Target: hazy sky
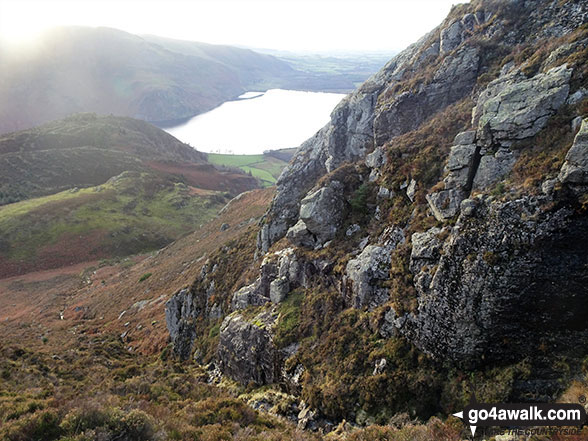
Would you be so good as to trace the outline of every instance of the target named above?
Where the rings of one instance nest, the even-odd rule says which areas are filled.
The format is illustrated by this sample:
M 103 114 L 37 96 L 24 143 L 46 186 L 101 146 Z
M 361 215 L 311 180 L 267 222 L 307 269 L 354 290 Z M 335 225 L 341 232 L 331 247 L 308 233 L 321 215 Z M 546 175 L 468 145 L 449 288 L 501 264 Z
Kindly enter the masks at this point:
M 0 0 L 0 39 L 27 42 L 42 30 L 58 25 L 108 26 L 139 34 L 146 33 L 175 38 L 221 44 L 242 45 L 252 47 L 291 50 L 398 50 L 413 42 L 435 26 L 446 16 L 455 0 L 191 0 Z

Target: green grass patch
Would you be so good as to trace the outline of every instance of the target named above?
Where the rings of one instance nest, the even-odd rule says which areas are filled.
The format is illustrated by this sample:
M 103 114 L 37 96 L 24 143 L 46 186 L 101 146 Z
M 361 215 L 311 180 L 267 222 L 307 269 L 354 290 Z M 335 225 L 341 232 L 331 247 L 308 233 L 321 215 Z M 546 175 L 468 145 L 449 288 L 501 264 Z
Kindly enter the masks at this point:
M 258 179 L 266 187 L 274 185 L 281 172 L 286 165 L 296 149 L 286 149 L 274 152 L 252 155 L 237 155 L 208 153 L 208 161 L 212 164 L 225 167 L 238 168 L 250 174 Z
M 227 200 L 222 194 L 194 195 L 188 186 L 151 173 L 125 172 L 102 185 L 74 191 L 70 190 L 52 195 L 20 202 L 0 207 L 0 256 L 10 261 L 17 261 L 29 264 L 37 258 L 46 260 L 63 258 L 92 260 L 133 254 L 156 249 L 194 230 L 195 226 L 204 223 L 214 216 Z M 70 256 L 74 250 L 77 254 Z
M 275 332 L 274 341 L 277 347 L 282 348 L 298 340 L 298 333 L 300 326 L 300 319 L 302 304 L 304 297 L 304 292 L 301 290 L 293 290 L 279 306 L 279 317 L 276 325 Z

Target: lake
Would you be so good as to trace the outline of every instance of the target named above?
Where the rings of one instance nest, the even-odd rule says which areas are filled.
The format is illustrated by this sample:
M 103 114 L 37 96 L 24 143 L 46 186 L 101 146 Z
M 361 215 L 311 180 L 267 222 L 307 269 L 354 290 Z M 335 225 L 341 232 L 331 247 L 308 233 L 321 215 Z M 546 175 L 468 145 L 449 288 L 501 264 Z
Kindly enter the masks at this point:
M 195 116 L 183 124 L 163 129 L 175 137 L 200 151 L 212 153 L 259 154 L 266 150 L 296 147 L 313 135 L 329 121 L 330 113 L 345 95 L 341 94 L 272 89 L 265 92 L 248 92 L 240 96 L 237 100 L 226 102 L 211 111 Z

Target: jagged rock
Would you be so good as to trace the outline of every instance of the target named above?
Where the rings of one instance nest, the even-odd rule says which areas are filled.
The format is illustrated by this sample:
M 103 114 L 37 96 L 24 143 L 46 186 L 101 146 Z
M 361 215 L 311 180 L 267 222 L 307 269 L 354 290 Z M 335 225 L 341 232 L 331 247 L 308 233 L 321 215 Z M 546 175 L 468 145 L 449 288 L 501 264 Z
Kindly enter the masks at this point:
M 259 287 L 259 281 L 241 288 L 233 294 L 231 302 L 231 306 L 232 310 L 237 310 L 244 309 L 248 307 L 253 305 L 257 306 L 265 304 L 270 299 L 260 294 L 258 287 Z
M 459 100 L 469 93 L 475 84 L 479 62 L 478 48 L 472 47 L 464 47 L 445 57 L 436 71 L 431 82 L 416 92 L 403 92 L 398 94 L 379 110 L 374 120 L 374 129 L 376 145 L 381 145 L 392 138 L 417 128 L 424 120 L 426 116 L 434 113 L 450 104 Z
M 456 189 L 450 189 L 448 190 L 444 190 L 426 195 L 426 199 L 436 219 L 440 221 L 444 221 L 453 217 L 458 214 L 461 201 L 467 197 L 464 191 Z
M 195 320 L 202 311 L 201 305 L 198 305 L 194 296 L 186 289 L 182 289 L 173 295 L 166 303 L 165 315 L 166 319 L 166 324 L 173 346 L 174 353 L 183 360 L 190 358 L 194 340 L 196 335 L 195 326 Z
M 307 229 L 306 225 L 303 220 L 299 220 L 296 224 L 289 229 L 286 235 L 286 237 L 293 245 L 306 247 L 310 248 L 314 248 L 316 245 L 316 237 Z
M 222 307 L 219 304 L 215 303 L 210 308 L 208 314 L 209 319 L 214 320 L 216 320 L 222 317 L 223 315 Z
M 357 224 L 353 224 L 349 226 L 345 233 L 347 237 L 349 237 L 353 235 L 357 232 L 361 230 L 361 227 Z
M 439 254 L 442 244 L 438 237 L 442 230 L 438 228 L 434 227 L 424 232 L 414 232 L 411 238 L 412 246 L 410 265 L 411 271 L 418 272 L 423 264 L 435 262 L 439 259 Z
M 349 285 L 350 293 L 350 304 L 356 308 L 360 308 L 364 307 L 373 308 L 387 301 L 389 296 L 388 289 L 380 286 L 383 281 L 389 279 L 390 261 L 391 252 L 400 243 L 404 242 L 404 234 L 394 234 L 390 232 L 387 236 L 387 239 L 383 246 L 371 245 L 366 246 L 356 258 L 350 260 L 346 266 L 345 277 L 345 283 Z
M 229 224 L 225 223 L 223 223 L 220 228 L 220 231 L 225 231 L 229 229 L 230 228 Z
M 588 89 L 583 88 L 579 88 L 575 93 L 569 95 L 568 100 L 567 98 L 566 103 L 570 105 L 574 105 L 578 103 L 588 96 Z
M 445 28 L 441 30 L 440 37 L 440 53 L 443 54 L 450 52 L 459 46 L 468 36 L 468 31 L 472 30 L 474 26 L 482 24 L 486 18 L 483 14 L 478 15 L 470 14 L 466 14 L 462 19 L 454 22 Z
M 474 156 L 476 149 L 476 145 L 472 144 L 460 144 L 452 147 L 451 148 L 447 165 L 447 169 L 450 171 L 458 170 L 464 168 L 469 168 L 472 164 Z
M 385 187 L 381 186 L 380 186 L 378 190 L 377 197 L 381 199 L 386 199 L 390 197 L 391 193 L 389 189 Z
M 504 77 L 499 78 L 491 82 L 481 94 L 473 114 L 474 121 L 478 121 L 478 133 L 482 139 L 488 143 L 501 143 L 531 137 L 540 131 L 545 125 L 548 119 L 565 101 L 569 92 L 569 86 L 572 70 L 563 65 L 528 79 L 518 70 Z
M 412 201 L 410 202 L 414 202 L 414 197 L 416 193 L 417 187 L 417 183 L 415 179 L 411 179 L 410 183 L 407 188 L 406 191 L 407 197 Z
M 300 411 L 297 418 L 298 422 L 297 428 L 300 430 L 316 430 L 317 426 L 316 418 L 317 412 L 309 407 L 302 400 L 301 405 L 302 409 Z
M 342 192 L 342 184 L 334 180 L 327 186 L 319 189 L 309 194 L 301 201 L 300 214 L 300 218 L 304 223 L 308 231 L 317 238 L 317 243 L 322 244 L 334 238 L 336 233 L 340 227 L 347 211 L 347 203 L 344 198 Z
M 372 375 L 378 375 L 382 374 L 385 370 L 387 364 L 387 360 L 384 358 L 381 359 L 376 361 L 374 367 L 374 369 Z
M 583 120 L 581 116 L 577 116 L 579 117 L 576 117 L 572 120 L 571 125 L 572 132 L 575 132 L 581 127 L 582 123 Z
M 508 174 L 516 162 L 517 158 L 514 152 L 506 148 L 499 148 L 495 154 L 485 154 L 481 157 L 480 162 L 473 181 L 473 188 L 478 189 L 485 189 L 489 188 Z
M 476 213 L 475 212 L 477 204 L 473 199 L 466 199 L 461 202 L 460 209 L 460 211 L 463 216 L 468 216 L 466 217 L 472 216 Z
M 548 195 L 546 196 L 552 195 L 555 189 L 555 187 L 558 181 L 558 179 L 548 179 L 543 182 L 541 187 L 543 194 Z
M 453 143 L 455 146 L 464 145 L 470 145 L 475 143 L 476 137 L 476 130 L 469 130 L 471 131 L 466 131 L 458 133 L 455 138 Z
M 367 155 L 365 161 L 366 165 L 370 168 L 379 168 L 385 165 L 387 159 L 386 156 L 386 150 L 382 147 L 378 147 L 371 153 Z
M 584 119 L 582 122 L 581 127 L 575 138 L 572 146 L 568 151 L 566 155 L 565 161 L 562 167 L 558 178 L 562 183 L 575 184 L 588 184 L 588 119 Z
M 242 314 L 233 314 L 226 317 L 221 325 L 217 358 L 219 362 L 219 367 L 223 374 L 244 385 L 253 382 L 259 386 L 276 382 L 280 377 L 280 355 L 272 340 L 271 329 L 275 322 L 277 316 L 271 311 L 264 311 L 249 321 Z
M 270 298 L 273 303 L 279 303 L 283 301 L 286 297 L 290 290 L 290 286 L 289 282 L 288 277 L 283 276 L 276 279 L 271 282 L 270 287 Z

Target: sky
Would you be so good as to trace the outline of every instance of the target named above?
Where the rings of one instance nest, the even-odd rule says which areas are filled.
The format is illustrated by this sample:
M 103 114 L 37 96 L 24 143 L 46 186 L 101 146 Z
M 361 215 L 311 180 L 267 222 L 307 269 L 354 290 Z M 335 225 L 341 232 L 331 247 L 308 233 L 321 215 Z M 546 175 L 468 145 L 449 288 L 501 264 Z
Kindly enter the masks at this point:
M 138 34 L 152 34 L 166 37 L 211 43 L 284 50 L 317 52 L 328 51 L 397 51 L 412 43 L 441 22 L 457 0 L 184 0 L 0 0 L 0 40 L 14 44 L 32 42 L 44 30 L 59 25 L 107 26 Z

